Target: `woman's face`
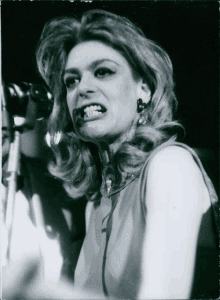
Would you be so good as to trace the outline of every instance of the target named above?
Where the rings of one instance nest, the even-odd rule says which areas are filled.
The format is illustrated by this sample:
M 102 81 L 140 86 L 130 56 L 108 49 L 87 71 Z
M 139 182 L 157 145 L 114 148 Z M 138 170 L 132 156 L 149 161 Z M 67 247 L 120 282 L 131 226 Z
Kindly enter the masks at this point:
M 90 141 L 95 143 L 106 142 L 110 144 L 124 140 L 130 132 L 135 129 L 138 118 L 137 109 L 137 99 L 141 97 L 143 83 L 141 79 L 134 79 L 130 66 L 124 57 L 117 51 L 98 41 L 88 41 L 77 45 L 72 49 L 68 56 L 65 68 L 64 79 L 67 92 L 67 103 L 70 114 L 72 118 L 75 132 L 83 141 Z

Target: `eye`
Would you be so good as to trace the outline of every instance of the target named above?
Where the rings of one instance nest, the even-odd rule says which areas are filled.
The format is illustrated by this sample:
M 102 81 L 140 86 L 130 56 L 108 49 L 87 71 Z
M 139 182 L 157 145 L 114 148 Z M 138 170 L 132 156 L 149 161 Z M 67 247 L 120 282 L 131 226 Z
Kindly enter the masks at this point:
M 72 77 L 67 77 L 64 81 L 66 88 L 69 89 L 75 87 L 75 85 L 79 82 L 79 78 L 74 77 L 70 76 Z
M 108 76 L 114 74 L 114 72 L 108 68 L 100 68 L 95 71 L 95 76 L 99 78 L 103 78 Z

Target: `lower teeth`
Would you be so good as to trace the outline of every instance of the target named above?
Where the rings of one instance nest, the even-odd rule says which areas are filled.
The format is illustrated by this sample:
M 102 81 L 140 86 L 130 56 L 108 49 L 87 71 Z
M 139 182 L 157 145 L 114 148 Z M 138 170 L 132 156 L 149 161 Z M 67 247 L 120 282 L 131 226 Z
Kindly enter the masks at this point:
M 95 116 L 100 114 L 103 112 L 97 111 L 92 111 L 90 112 L 86 112 L 84 116 L 84 118 L 87 118 Z

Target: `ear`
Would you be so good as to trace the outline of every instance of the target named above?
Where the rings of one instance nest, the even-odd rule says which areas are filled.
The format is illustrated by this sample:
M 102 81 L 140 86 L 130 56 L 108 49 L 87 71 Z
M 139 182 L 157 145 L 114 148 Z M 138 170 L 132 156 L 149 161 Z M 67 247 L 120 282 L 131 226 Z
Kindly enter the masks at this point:
M 151 91 L 147 83 L 142 79 L 141 78 L 140 87 L 139 94 L 139 98 L 140 98 L 144 101 L 142 102 L 148 103 L 151 99 Z

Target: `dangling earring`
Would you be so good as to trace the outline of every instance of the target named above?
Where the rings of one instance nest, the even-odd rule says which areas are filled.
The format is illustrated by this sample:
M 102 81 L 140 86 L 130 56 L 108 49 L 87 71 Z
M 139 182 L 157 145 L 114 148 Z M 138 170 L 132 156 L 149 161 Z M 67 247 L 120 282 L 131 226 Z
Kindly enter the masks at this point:
M 58 145 L 61 140 L 62 136 L 62 132 L 61 131 L 57 131 L 59 132 L 55 133 L 53 139 L 54 137 L 53 143 L 54 145 Z M 47 132 L 46 137 L 46 141 L 48 146 L 51 147 L 51 141 L 52 137 L 49 132 Z
M 137 101 L 137 111 L 140 115 L 140 118 L 137 123 L 138 126 L 143 125 L 147 124 L 146 123 L 146 120 L 145 120 L 143 115 L 144 111 L 147 107 L 147 103 L 144 103 L 142 99 L 140 97 Z

